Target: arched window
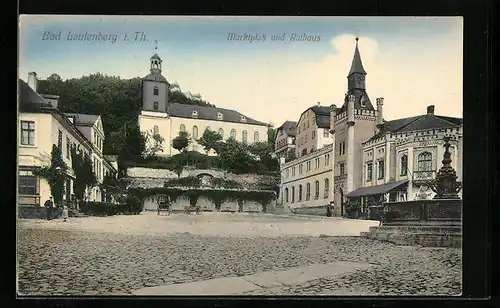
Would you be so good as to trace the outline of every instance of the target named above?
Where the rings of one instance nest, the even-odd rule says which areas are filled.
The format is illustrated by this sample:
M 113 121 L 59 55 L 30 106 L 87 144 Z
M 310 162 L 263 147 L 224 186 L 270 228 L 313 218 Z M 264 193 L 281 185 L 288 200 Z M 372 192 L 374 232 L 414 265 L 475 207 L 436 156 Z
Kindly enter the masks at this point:
M 418 155 L 418 160 L 417 165 L 418 171 L 431 171 L 432 169 L 432 154 L 428 152 L 425 152 Z
M 180 130 L 181 132 L 185 132 L 186 130 L 185 125 L 183 124 L 180 125 Z
M 193 134 L 192 132 L 193 138 L 197 139 L 198 137 L 198 128 L 197 126 L 193 126 Z
M 324 199 L 328 198 L 329 196 L 329 180 L 330 179 L 326 178 L 324 180 Z
M 316 181 L 315 184 L 315 199 L 318 199 L 319 197 L 319 181 Z
M 294 203 L 295 199 L 295 188 L 296 187 L 292 186 L 291 195 L 291 203 Z
M 303 193 L 302 185 L 299 185 L 298 200 L 299 202 L 302 201 L 302 191 Z
M 244 130 L 242 132 L 242 143 L 246 144 L 247 142 L 247 132 L 248 131 Z
M 230 134 L 230 138 L 235 139 L 236 139 L 236 131 L 235 129 L 231 129 Z
M 288 203 L 289 201 L 289 192 L 288 188 L 285 188 L 285 203 Z
M 254 141 L 255 143 L 259 142 L 259 132 L 255 131 L 257 132 L 254 132 Z
M 156 85 L 153 90 L 153 92 L 155 96 L 159 95 L 159 89 Z
M 406 154 L 401 157 L 401 162 L 400 166 L 401 170 L 400 175 L 402 176 L 406 176 L 407 174 L 408 164 L 407 166 L 408 160 L 408 158 Z
M 222 138 L 223 141 L 224 138 L 224 130 L 221 128 L 219 128 L 218 133 Z
M 311 187 L 310 183 L 307 183 L 306 186 L 306 201 L 310 200 Z
M 157 125 L 155 125 L 153 129 L 153 133 L 154 135 L 158 135 L 159 133 L 159 129 Z

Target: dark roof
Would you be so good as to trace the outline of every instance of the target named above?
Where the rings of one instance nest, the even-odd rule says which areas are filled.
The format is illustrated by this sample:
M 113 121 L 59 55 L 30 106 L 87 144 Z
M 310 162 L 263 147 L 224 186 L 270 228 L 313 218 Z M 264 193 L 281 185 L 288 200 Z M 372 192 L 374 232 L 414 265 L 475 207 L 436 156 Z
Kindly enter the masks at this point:
M 316 123 L 319 128 L 330 128 L 330 107 L 326 106 L 313 106 L 311 108 L 315 114 L 316 116 Z
M 200 119 L 221 121 L 225 122 L 229 122 L 251 124 L 256 125 L 267 126 L 267 123 L 261 122 L 250 118 L 234 110 L 213 107 L 194 105 L 175 103 L 173 103 L 168 106 L 167 113 L 171 116 L 175 117 L 188 118 L 193 118 L 192 113 L 195 109 L 198 113 L 196 118 Z M 222 113 L 223 117 L 223 121 L 218 119 L 218 113 Z M 245 122 L 240 121 L 242 116 L 246 118 Z
M 276 130 L 278 130 L 282 129 L 286 135 L 295 137 L 296 135 L 296 127 L 297 123 L 293 121 L 286 121 Z
M 82 114 L 70 113 L 66 113 L 64 114 L 68 117 L 73 117 L 73 122 L 75 125 L 82 124 L 93 124 L 98 120 L 99 116 L 99 115 Z
M 151 73 L 147 75 L 142 79 L 144 80 L 153 81 L 166 82 L 168 83 L 166 78 L 160 73 L 162 72 L 151 72 Z
M 152 59 L 156 59 L 161 60 L 161 59 L 158 54 L 155 53 L 151 58 Z
M 40 112 L 40 107 L 47 107 L 49 108 L 53 106 L 50 103 L 46 102 L 42 96 L 34 91 L 26 82 L 19 78 L 19 105 L 20 111 L 27 112 Z
M 347 110 L 348 98 L 351 94 L 355 96 L 354 104 L 354 108 L 357 109 L 370 110 L 374 111 L 375 109 L 368 95 L 365 90 L 361 89 L 353 89 L 347 93 L 344 100 L 344 103 L 337 113 L 341 113 Z M 362 103 L 363 100 L 363 105 Z
M 391 182 L 379 185 L 364 187 L 359 188 L 345 195 L 348 198 L 366 196 L 381 194 L 386 193 L 408 182 L 408 180 L 401 180 L 399 181 Z
M 358 46 L 358 40 L 356 37 L 356 45 L 354 54 L 350 70 L 348 76 L 349 76 L 354 73 L 357 73 L 366 74 L 366 72 L 363 67 L 359 51 Z
M 388 133 L 401 133 L 417 131 L 421 130 L 438 129 L 451 128 L 456 127 L 462 125 L 463 121 L 461 118 L 455 118 L 430 114 L 423 115 L 405 118 L 384 122 L 379 132 L 367 141 L 371 141 L 379 138 Z

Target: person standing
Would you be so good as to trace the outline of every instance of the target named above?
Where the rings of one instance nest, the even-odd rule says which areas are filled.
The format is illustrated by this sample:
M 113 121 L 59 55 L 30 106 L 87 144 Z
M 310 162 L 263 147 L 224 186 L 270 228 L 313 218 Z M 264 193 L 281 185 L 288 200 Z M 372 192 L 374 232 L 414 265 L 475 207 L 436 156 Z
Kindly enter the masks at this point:
M 67 205 L 64 205 L 62 213 L 62 218 L 65 223 L 68 217 L 68 209 Z
M 46 209 L 47 220 L 51 220 L 52 216 L 53 202 L 53 198 L 51 195 L 50 197 L 44 204 L 44 206 Z

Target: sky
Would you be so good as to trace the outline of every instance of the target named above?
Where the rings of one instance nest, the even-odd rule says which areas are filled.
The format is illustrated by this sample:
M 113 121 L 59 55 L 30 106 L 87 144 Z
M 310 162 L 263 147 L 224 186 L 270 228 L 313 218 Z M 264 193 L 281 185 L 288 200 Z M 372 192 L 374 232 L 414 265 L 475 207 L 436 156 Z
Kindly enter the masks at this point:
M 435 114 L 462 118 L 463 19 L 459 17 L 259 17 L 144 16 L 22 15 L 19 22 L 19 77 L 27 82 L 28 72 L 35 71 L 41 80 L 55 73 L 66 79 L 97 73 L 125 78 L 144 77 L 149 73 L 149 59 L 156 51 L 162 59 L 162 73 L 170 83 L 178 83 L 182 91 L 200 95 L 205 100 L 219 107 L 237 110 L 249 117 L 278 126 L 287 120 L 296 122 L 304 110 L 316 104 L 342 106 L 347 87 L 347 79 L 356 43 L 355 38 L 359 36 L 359 48 L 366 75 L 367 92 L 373 104 L 377 97 L 384 97 L 384 119 L 389 120 L 424 114 L 428 105 L 435 105 Z M 73 36 L 84 33 L 107 35 L 107 40 L 75 40 Z M 232 32 L 237 36 L 247 34 L 261 40 L 230 40 Z M 299 40 L 304 36 L 311 40 Z

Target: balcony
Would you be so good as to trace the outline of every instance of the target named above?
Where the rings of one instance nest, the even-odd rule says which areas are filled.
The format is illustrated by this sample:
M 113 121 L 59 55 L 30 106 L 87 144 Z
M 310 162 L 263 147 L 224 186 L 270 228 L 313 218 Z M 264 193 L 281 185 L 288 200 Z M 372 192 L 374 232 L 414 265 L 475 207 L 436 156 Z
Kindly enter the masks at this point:
M 417 182 L 415 183 L 421 182 L 421 183 L 429 181 L 435 179 L 436 173 L 437 172 L 433 170 L 431 171 L 415 171 L 414 170 L 412 180 L 413 178 L 413 182 Z

